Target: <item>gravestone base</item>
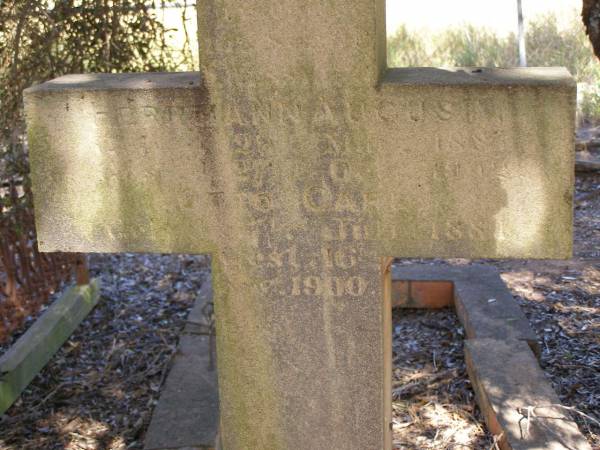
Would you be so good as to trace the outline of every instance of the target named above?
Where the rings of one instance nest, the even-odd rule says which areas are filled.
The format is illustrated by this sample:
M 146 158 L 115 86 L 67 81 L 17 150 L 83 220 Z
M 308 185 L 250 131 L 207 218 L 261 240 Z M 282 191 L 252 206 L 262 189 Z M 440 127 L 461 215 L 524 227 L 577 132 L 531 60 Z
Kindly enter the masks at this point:
M 392 296 L 392 306 L 400 308 L 426 308 L 453 307 L 465 329 L 465 357 L 468 373 L 476 394 L 476 399 L 490 433 L 497 437 L 500 450 L 530 450 L 541 449 L 564 450 L 591 450 L 590 445 L 569 416 L 538 364 L 540 349 L 537 337 L 523 313 L 495 268 L 481 265 L 463 266 L 439 266 L 411 265 L 393 267 Z

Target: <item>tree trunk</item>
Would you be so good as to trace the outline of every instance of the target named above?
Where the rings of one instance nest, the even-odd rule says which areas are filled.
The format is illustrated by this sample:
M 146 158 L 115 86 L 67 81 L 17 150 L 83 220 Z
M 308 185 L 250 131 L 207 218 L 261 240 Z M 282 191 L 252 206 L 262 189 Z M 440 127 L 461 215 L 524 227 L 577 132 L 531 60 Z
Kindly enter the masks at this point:
M 594 51 L 597 57 L 600 58 L 600 0 L 583 0 L 582 18 L 586 29 L 586 31 L 594 48 Z

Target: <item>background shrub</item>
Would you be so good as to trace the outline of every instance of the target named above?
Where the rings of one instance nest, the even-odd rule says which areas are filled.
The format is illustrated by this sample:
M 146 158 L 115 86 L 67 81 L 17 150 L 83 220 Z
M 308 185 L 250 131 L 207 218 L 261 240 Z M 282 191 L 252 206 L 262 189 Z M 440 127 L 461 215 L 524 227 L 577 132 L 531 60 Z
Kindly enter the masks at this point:
M 94 72 L 118 72 L 174 70 L 187 61 L 180 59 L 177 53 L 165 45 L 165 30 L 152 12 L 153 4 L 145 0 L 72 0 L 51 1 L 47 0 L 1 0 L 0 5 L 0 158 L 3 162 L 0 178 L 4 180 L 15 175 L 22 176 L 28 172 L 23 141 L 22 90 L 30 86 L 64 74 Z
M 459 28 L 448 29 L 432 36 L 426 36 L 418 32 L 410 32 L 403 25 L 388 41 L 388 63 L 392 66 L 427 66 L 450 67 L 459 66 L 513 67 L 518 65 L 518 46 L 515 34 L 501 37 L 486 29 L 472 25 L 467 25 Z M 600 64 L 594 55 L 579 16 L 574 13 L 567 28 L 559 28 L 557 18 L 551 14 L 538 17 L 527 24 L 527 50 L 529 66 L 563 66 L 568 68 L 578 82 L 578 114 L 579 122 L 600 123 Z

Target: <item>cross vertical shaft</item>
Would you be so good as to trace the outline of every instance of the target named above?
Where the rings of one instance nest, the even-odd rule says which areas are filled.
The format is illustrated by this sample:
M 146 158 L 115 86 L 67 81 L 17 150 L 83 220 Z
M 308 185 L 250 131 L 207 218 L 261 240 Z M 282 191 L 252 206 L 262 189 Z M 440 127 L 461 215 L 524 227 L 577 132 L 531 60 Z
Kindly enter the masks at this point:
M 363 115 L 384 68 L 385 26 L 383 2 L 338 0 L 301 2 L 249 1 L 243 9 L 236 1 L 206 1 L 199 4 L 199 23 L 203 73 L 214 107 L 215 149 L 211 164 L 214 183 L 224 195 L 219 207 L 223 225 L 216 240 L 225 245 L 215 260 L 219 269 L 216 290 L 223 438 L 225 448 L 279 449 L 299 447 L 309 449 L 342 448 L 383 448 L 384 441 L 383 316 L 379 253 L 370 232 L 374 227 L 371 180 L 375 175 L 375 159 L 369 151 Z

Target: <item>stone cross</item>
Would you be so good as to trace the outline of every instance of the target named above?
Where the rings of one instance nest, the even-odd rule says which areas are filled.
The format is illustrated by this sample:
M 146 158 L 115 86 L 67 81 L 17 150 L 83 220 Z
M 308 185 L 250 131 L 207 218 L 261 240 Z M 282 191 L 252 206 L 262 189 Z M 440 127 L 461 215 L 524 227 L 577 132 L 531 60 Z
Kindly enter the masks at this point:
M 26 102 L 39 246 L 43 251 L 212 253 L 216 309 L 222 440 L 225 450 L 332 449 L 391 449 L 391 331 L 388 271 L 390 256 L 423 257 L 564 258 L 571 252 L 575 84 L 565 69 L 386 69 L 384 0 L 203 0 L 198 2 L 202 73 L 66 76 L 27 90 Z

